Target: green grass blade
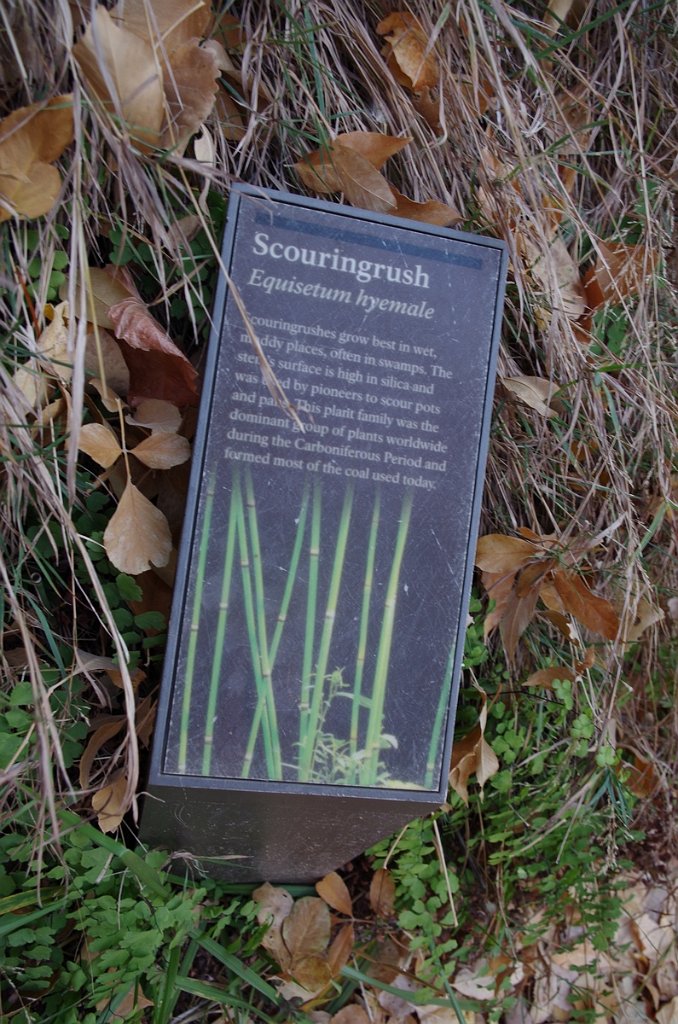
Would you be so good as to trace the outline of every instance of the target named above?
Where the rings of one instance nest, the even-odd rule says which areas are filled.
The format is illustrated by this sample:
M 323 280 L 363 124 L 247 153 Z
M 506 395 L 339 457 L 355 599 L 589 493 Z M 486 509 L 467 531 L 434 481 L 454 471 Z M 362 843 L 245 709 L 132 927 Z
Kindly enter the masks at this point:
M 300 703 L 299 757 L 301 762 L 301 756 L 307 734 L 310 711 L 310 703 L 311 681 L 314 661 L 315 629 L 319 567 L 322 488 L 320 479 L 316 476 L 313 487 L 312 517 L 309 550 L 309 568 L 305 632 Z
M 425 781 L 426 788 L 431 788 L 433 784 L 433 778 L 438 756 L 441 735 L 447 712 L 456 648 L 456 643 L 453 643 L 449 653 L 438 703 L 427 758 Z
M 195 939 L 208 954 L 216 959 L 243 981 L 275 1004 L 278 1002 L 278 995 L 274 988 L 265 981 L 254 971 L 241 962 L 235 955 L 229 952 L 216 941 L 207 937 L 195 935 Z
M 368 544 L 359 631 L 350 726 L 350 751 L 354 758 L 358 750 L 358 739 L 361 707 L 365 706 L 361 698 L 362 682 L 365 663 L 371 600 L 372 595 L 377 536 L 379 527 L 381 498 L 380 491 L 376 490 Z M 355 763 L 353 770 L 355 779 Z
M 381 738 L 386 690 L 401 567 L 410 523 L 412 504 L 412 491 L 404 495 L 400 520 L 385 602 L 372 691 L 372 703 L 368 724 L 366 747 L 368 754 L 362 773 L 362 782 L 366 785 L 376 785 L 381 749 Z
M 193 680 L 198 638 L 207 553 L 210 542 L 210 530 L 215 488 L 215 482 L 212 478 L 207 492 L 197 565 L 192 613 L 188 645 L 181 713 L 177 768 L 180 774 L 186 772 Z

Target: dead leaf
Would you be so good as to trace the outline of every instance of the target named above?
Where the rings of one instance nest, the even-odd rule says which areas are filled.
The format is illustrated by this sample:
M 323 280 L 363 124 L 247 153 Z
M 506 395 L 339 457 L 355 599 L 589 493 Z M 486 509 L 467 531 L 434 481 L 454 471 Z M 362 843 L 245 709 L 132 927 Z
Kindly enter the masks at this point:
M 82 304 L 82 288 L 85 287 L 84 308 L 86 317 L 89 322 L 96 323 L 98 327 L 113 331 L 114 327 L 108 313 L 110 307 L 130 297 L 131 291 L 123 282 L 116 267 L 111 266 L 105 268 L 86 267 L 81 278 L 76 284 L 75 314 L 79 317 Z M 66 299 L 68 292 L 68 284 L 66 283 L 60 288 L 60 297 Z
M 72 51 L 90 93 L 101 102 L 104 109 L 112 118 L 120 120 L 143 152 L 159 145 L 164 116 L 164 95 L 161 69 L 151 44 L 115 22 L 104 6 L 98 6 L 84 34 Z
M 347 916 L 352 916 L 352 903 L 350 895 L 345 883 L 341 877 L 336 872 L 332 872 L 323 877 L 315 886 L 316 891 L 321 898 L 333 909 Z
M 152 433 L 176 433 L 181 425 L 182 417 L 180 410 L 172 402 L 156 399 L 145 399 L 138 404 L 133 414 L 125 418 L 130 425 L 141 426 L 152 431 Z
M 65 382 L 71 381 L 72 369 L 68 347 L 68 329 L 64 320 L 68 315 L 68 303 L 62 302 L 55 307 L 53 318 L 38 338 L 36 344 L 37 353 L 27 363 L 16 370 L 13 378 L 15 384 L 23 394 L 31 408 L 35 410 L 49 399 L 49 376 Z
M 558 237 L 553 238 L 546 249 L 523 237 L 521 241 L 521 248 L 524 260 L 531 275 L 543 291 L 548 308 L 561 311 L 570 319 L 576 320 L 585 312 L 586 304 L 584 289 L 581 282 L 578 267 L 562 239 Z
M 638 641 L 644 632 L 653 625 L 664 620 L 665 615 L 662 609 L 651 604 L 646 598 L 642 597 L 639 601 L 632 621 L 626 623 L 623 635 L 626 642 L 634 642 Z
M 260 905 L 257 914 L 257 919 L 260 924 L 268 924 L 269 928 L 262 940 L 262 945 L 281 965 L 288 956 L 288 950 L 282 938 L 281 930 L 283 922 L 290 913 L 294 904 L 293 898 L 287 890 L 265 883 L 252 893 L 252 899 Z
M 387 160 L 413 141 L 411 136 L 397 137 L 375 132 L 356 131 L 337 135 L 332 145 L 350 149 L 367 159 L 377 170 L 381 170 Z
M 135 288 L 128 272 L 121 272 L 121 279 L 130 293 L 129 297 L 109 307 L 108 314 L 116 335 L 124 343 L 123 354 L 130 371 L 130 402 L 146 397 L 166 400 L 178 406 L 194 404 L 197 400 L 197 373 L 189 361 L 171 340 L 169 336 L 151 315 Z
M 126 811 L 125 797 L 127 790 L 127 779 L 125 775 L 121 775 L 115 782 L 102 788 L 92 797 L 92 806 L 98 817 L 99 826 L 103 832 L 113 832 L 121 823 Z
M 459 993 L 469 999 L 484 1001 L 494 999 L 496 983 L 496 977 L 488 975 L 488 965 L 486 960 L 481 960 L 472 967 L 461 967 L 450 984 Z
M 331 923 L 328 906 L 323 900 L 316 897 L 302 897 L 295 902 L 289 914 L 283 919 L 281 932 L 286 947 L 294 964 L 304 958 L 324 954 L 329 944 Z
M 355 1003 L 351 1003 L 340 1010 L 331 1017 L 331 1024 L 370 1024 L 370 1019 L 364 1008 Z
M 674 997 L 670 1002 L 665 1004 L 657 1011 L 656 1016 L 657 1024 L 678 1024 L 678 997 Z
M 221 66 L 223 62 L 217 49 L 219 44 L 212 40 L 212 45 L 201 45 L 194 39 L 183 43 L 171 53 L 169 70 L 164 74 L 164 89 L 167 106 L 166 124 L 163 131 L 161 145 L 182 155 L 189 140 L 200 128 L 213 109 L 216 97 Z
M 595 264 L 585 273 L 583 281 L 588 306 L 593 310 L 600 308 L 607 301 L 618 303 L 640 291 L 647 276 L 655 272 L 659 261 L 656 253 L 645 245 L 628 246 L 621 243 L 599 241 L 597 246 L 598 254 Z
M 382 52 L 400 84 L 415 92 L 436 86 L 439 79 L 439 72 L 437 59 L 428 44 L 423 27 L 414 15 L 407 11 L 401 11 L 392 13 L 378 24 L 377 33 L 385 37 L 387 45 Z
M 384 918 L 392 918 L 395 913 L 395 882 L 391 874 L 387 869 L 381 868 L 376 871 L 371 880 L 369 896 L 371 907 L 376 916 Z
M 362 132 L 353 132 L 338 136 L 329 146 L 308 155 L 301 161 L 294 165 L 304 185 L 308 188 L 322 194 L 342 191 L 353 205 L 381 212 L 395 212 L 396 200 L 389 185 L 379 171 L 388 157 L 397 152 L 411 141 L 410 137 L 398 138 L 378 133 Z
M 332 979 L 332 975 L 329 966 L 325 957 L 314 954 L 293 960 L 289 968 L 289 973 L 292 979 L 305 989 L 309 995 L 317 995 L 328 986 Z
M 90 786 L 91 769 L 94 761 L 102 746 L 119 733 L 126 723 L 126 718 L 122 715 L 116 715 L 96 728 L 90 737 L 81 757 L 79 767 L 79 782 L 82 790 L 87 790 Z
M 110 390 L 118 395 L 127 395 L 129 388 L 129 371 L 123 357 L 118 343 L 108 331 L 101 327 L 97 330 L 88 332 L 86 340 L 85 361 L 85 369 L 88 377 L 102 380 Z
M 439 226 L 447 226 L 462 221 L 463 217 L 456 208 L 433 199 L 423 202 L 417 202 L 403 195 L 394 188 L 391 189 L 396 203 L 396 208 L 393 212 L 395 215 Z
M 548 418 L 552 418 L 557 415 L 556 411 L 549 406 L 555 389 L 553 383 L 543 378 L 532 376 L 521 376 L 519 377 L 499 377 L 500 381 L 507 390 L 525 404 Z
M 521 539 L 498 534 L 489 534 L 479 538 L 476 551 L 475 564 L 482 570 L 493 574 L 513 572 L 540 554 L 539 550 L 534 543 Z
M 571 669 L 564 666 L 554 666 L 535 671 L 523 682 L 522 686 L 537 686 L 552 690 L 553 684 L 556 680 L 561 681 L 574 681 L 575 676 Z
M 103 541 L 108 558 L 119 571 L 135 576 L 149 569 L 151 565 L 162 566 L 168 563 L 172 547 L 172 540 L 166 517 L 129 481 L 125 489 L 119 504 L 105 531 Z
M 615 640 L 619 630 L 619 619 L 616 612 L 610 602 L 593 594 L 579 577 L 564 570 L 558 570 L 553 577 L 553 583 L 566 611 L 590 630 L 610 640 Z
M 195 38 L 200 38 L 207 34 L 211 16 L 210 5 L 202 0 L 143 0 L 120 0 L 111 12 L 111 16 L 118 25 L 166 52 L 170 53 L 183 43 Z
M 50 211 L 58 198 L 61 188 L 61 178 L 57 169 L 50 165 L 58 159 L 73 140 L 72 94 L 56 96 L 50 100 L 17 109 L 0 122 L 0 223 L 14 216 L 23 216 L 30 219 L 38 217 Z
M 647 798 L 652 796 L 657 790 L 660 783 L 660 778 L 653 762 L 634 754 L 633 766 L 625 763 L 623 767 L 627 772 L 625 782 L 628 789 L 636 796 L 640 798 Z
M 461 740 L 454 743 L 452 753 L 449 781 L 452 789 L 460 796 L 464 803 L 468 805 L 468 782 L 471 776 L 475 774 L 482 793 L 485 783 L 498 772 L 500 766 L 496 755 L 484 737 L 487 719 L 487 703 L 483 703 L 478 722 L 474 729 Z
M 586 7 L 584 0 L 551 0 L 543 19 L 546 30 L 551 35 L 555 34 L 566 22 L 573 23 L 579 23 Z
M 81 426 L 78 441 L 78 448 L 101 466 L 106 469 L 113 465 L 123 452 L 115 434 L 109 426 L 97 423 L 90 423 Z
M 354 930 L 352 924 L 346 924 L 340 929 L 328 950 L 327 955 L 327 961 L 330 972 L 332 978 L 337 978 L 348 961 L 354 948 L 355 940 Z
M 131 453 L 145 465 L 154 469 L 168 469 L 185 462 L 190 458 L 191 450 L 188 440 L 182 436 L 166 432 L 158 432 L 144 439 L 132 449 Z

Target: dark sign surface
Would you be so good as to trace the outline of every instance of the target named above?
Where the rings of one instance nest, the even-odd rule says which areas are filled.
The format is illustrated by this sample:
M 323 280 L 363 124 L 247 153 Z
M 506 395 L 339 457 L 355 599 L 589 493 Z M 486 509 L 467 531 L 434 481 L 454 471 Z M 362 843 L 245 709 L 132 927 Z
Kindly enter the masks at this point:
M 219 780 L 312 786 L 401 791 L 432 801 L 444 795 L 482 476 L 506 258 L 502 243 L 325 203 L 241 187 L 232 194 L 224 261 L 231 280 L 218 305 L 193 473 L 193 502 L 182 550 L 152 781 L 181 779 L 194 787 Z

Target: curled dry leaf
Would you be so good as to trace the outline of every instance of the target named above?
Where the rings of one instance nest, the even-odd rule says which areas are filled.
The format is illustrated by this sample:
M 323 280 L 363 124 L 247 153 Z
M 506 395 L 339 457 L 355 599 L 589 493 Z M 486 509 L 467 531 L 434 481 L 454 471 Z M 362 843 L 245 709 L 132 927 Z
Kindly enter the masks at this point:
M 126 804 L 127 778 L 123 774 L 113 783 L 104 787 L 95 794 L 92 799 L 92 806 L 98 816 L 99 826 L 103 832 L 113 832 L 120 824 L 126 812 Z
M 610 640 L 615 640 L 620 626 L 618 615 L 610 602 L 593 594 L 588 588 L 581 578 L 564 570 L 558 570 L 553 575 L 553 583 L 566 611 L 590 630 Z
M 107 469 L 115 463 L 122 453 L 122 449 L 114 432 L 107 425 L 96 423 L 89 423 L 81 427 L 78 439 L 78 448 L 104 468 Z
M 171 53 L 169 70 L 164 74 L 164 89 L 167 107 L 167 118 L 161 141 L 163 147 L 183 153 L 189 140 L 200 128 L 213 109 L 217 93 L 219 75 L 224 62 L 220 45 L 214 41 L 203 46 L 193 39 L 181 44 Z
M 523 237 L 521 246 L 525 263 L 532 277 L 543 291 L 548 308 L 561 311 L 570 319 L 577 320 L 584 312 L 587 305 L 577 265 L 562 239 L 558 237 L 553 238 L 546 250 Z
M 106 552 L 111 562 L 119 571 L 137 575 L 149 569 L 151 565 L 162 566 L 168 563 L 172 547 L 172 541 L 167 519 L 130 481 L 125 488 L 119 504 L 105 531 L 103 541 Z
M 19 108 L 0 122 L 0 223 L 14 216 L 22 216 L 30 219 L 38 217 L 50 211 L 57 200 L 61 187 L 61 176 L 52 163 L 58 159 L 73 139 L 72 95 L 58 95 L 48 101 Z
M 407 11 L 399 11 L 390 14 L 377 25 L 377 32 L 384 37 L 387 44 L 382 52 L 390 69 L 399 83 L 416 92 L 436 86 L 439 79 L 439 72 L 437 59 L 428 43 L 424 29 L 414 15 Z
M 480 713 L 478 724 L 464 738 L 454 743 L 453 747 L 449 780 L 451 788 L 460 796 L 464 803 L 468 805 L 468 781 L 471 776 L 475 774 L 482 793 L 485 784 L 499 769 L 498 758 L 484 737 L 487 720 L 487 709 L 485 701 Z
M 381 868 L 375 872 L 371 881 L 369 896 L 371 908 L 377 917 L 389 918 L 393 917 L 395 912 L 395 883 L 391 874 L 387 869 Z
M 575 676 L 571 669 L 564 666 L 554 666 L 534 671 L 523 683 L 524 686 L 537 686 L 552 690 L 554 681 L 574 681 Z
M 392 188 L 392 192 L 396 202 L 395 215 L 439 226 L 449 226 L 455 223 L 459 223 L 463 218 L 461 213 L 454 207 L 436 200 L 429 200 L 425 202 L 417 202 L 399 193 L 396 189 Z
M 327 961 L 331 977 L 335 978 L 339 976 L 344 966 L 347 964 L 353 950 L 355 942 L 355 934 L 352 924 L 346 924 L 340 929 L 327 952 Z
M 169 469 L 185 462 L 190 458 L 191 452 L 190 445 L 187 439 L 179 435 L 165 432 L 151 435 L 143 440 L 132 449 L 131 453 L 145 465 L 154 469 Z
M 655 272 L 659 261 L 656 253 L 645 245 L 628 246 L 621 243 L 600 241 L 597 246 L 598 254 L 595 264 L 585 273 L 583 282 L 588 306 L 593 310 L 600 308 L 607 301 L 617 303 L 639 292 L 647 276 Z
M 79 767 L 79 782 L 81 789 L 86 790 L 90 787 L 90 781 L 92 765 L 102 746 L 119 733 L 126 723 L 126 718 L 121 715 L 116 715 L 96 728 L 90 737 L 81 757 Z
M 663 620 L 665 616 L 662 609 L 653 605 L 645 598 L 641 598 L 637 606 L 635 614 L 632 620 L 626 623 L 623 635 L 626 642 L 634 642 L 640 639 L 643 633 L 651 626 Z
M 352 914 L 352 902 L 349 892 L 343 879 L 336 872 L 332 872 L 323 877 L 315 886 L 316 891 L 321 898 L 332 908 L 345 915 L 350 917 Z
M 119 275 L 128 292 L 128 297 L 109 307 L 108 314 L 116 335 L 125 345 L 123 352 L 130 371 L 130 401 L 141 398 L 153 398 L 167 400 L 178 406 L 193 404 L 197 401 L 197 373 L 191 364 L 149 312 L 135 288 L 132 279 L 126 271 Z
M 519 377 L 500 377 L 500 381 L 507 390 L 525 404 L 548 418 L 552 418 L 557 415 L 556 411 L 549 406 L 554 392 L 553 383 L 543 378 L 532 376 L 521 376 Z
M 15 371 L 14 382 L 17 387 L 24 395 L 30 407 L 34 410 L 47 402 L 49 396 L 48 375 L 67 383 L 73 374 L 68 347 L 68 329 L 64 320 L 68 314 L 68 304 L 63 302 L 55 307 L 53 319 L 38 338 L 36 343 L 37 355 Z
M 82 38 L 73 48 L 73 55 L 82 73 L 89 91 L 112 117 L 120 119 L 131 137 L 143 151 L 159 146 L 165 102 L 161 69 L 151 43 L 114 21 L 104 6 L 98 6 Z

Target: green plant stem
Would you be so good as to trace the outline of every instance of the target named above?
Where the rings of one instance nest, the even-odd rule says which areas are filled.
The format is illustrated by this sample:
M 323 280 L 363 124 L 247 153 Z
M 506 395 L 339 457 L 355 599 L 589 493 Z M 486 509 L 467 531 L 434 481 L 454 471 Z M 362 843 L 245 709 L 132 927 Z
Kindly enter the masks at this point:
M 430 789 L 433 784 L 433 778 L 438 758 L 440 740 L 443 727 L 447 714 L 449 697 L 455 657 L 456 646 L 454 642 L 449 653 L 438 703 L 428 753 L 425 780 L 425 788 Z
M 376 785 L 381 749 L 381 737 L 386 689 L 399 585 L 400 572 L 410 523 L 412 504 L 412 491 L 404 495 L 400 520 L 385 602 L 372 691 L 372 703 L 368 724 L 366 746 L 368 757 L 363 767 L 362 782 L 366 785 Z
M 181 773 L 186 772 L 193 679 L 198 638 L 207 553 L 211 539 L 210 530 L 215 488 L 215 481 L 213 477 L 208 486 L 201 532 L 190 629 L 187 654 L 181 714 L 177 770 Z
M 235 546 L 237 520 L 235 494 L 232 490 L 230 504 L 225 559 L 220 598 L 209 692 L 207 706 L 202 770 L 204 775 L 210 775 L 213 748 L 216 708 L 220 684 L 224 650 L 224 643 L 227 624 Z
M 365 707 L 370 708 L 371 702 L 362 695 L 362 681 L 364 672 L 369 622 L 370 606 L 373 588 L 374 567 L 376 554 L 376 546 L 380 517 L 381 494 L 377 490 L 375 497 L 368 544 L 362 602 L 351 714 L 350 733 L 350 752 L 354 759 L 358 751 L 358 739 L 361 709 Z M 355 780 L 356 766 L 354 761 L 353 774 L 353 781 Z
M 313 486 L 312 516 L 309 549 L 308 587 L 302 671 L 302 680 L 299 709 L 300 713 L 299 752 L 300 762 L 305 737 L 307 733 L 310 710 L 310 697 L 315 637 L 315 625 L 320 547 L 321 506 L 322 488 L 320 479 L 316 476 Z
M 331 577 L 319 648 L 309 717 L 306 730 L 302 738 L 300 750 L 299 775 L 301 781 L 309 781 L 313 766 L 324 693 L 324 684 L 326 675 L 340 589 L 351 517 L 354 487 L 351 482 L 346 489 L 338 531 Z
M 271 672 L 273 672 L 278 649 L 298 571 L 298 567 L 302 549 L 308 511 L 310 488 L 308 480 L 305 481 L 302 503 L 298 519 L 294 545 L 287 576 L 286 584 L 269 653 Z M 249 772 L 265 706 L 265 701 L 259 698 L 248 739 L 244 762 Z
M 234 466 L 233 475 L 233 484 L 237 513 L 237 529 L 243 587 L 243 591 L 246 625 L 250 647 L 252 664 L 258 698 L 264 704 L 263 725 L 262 729 L 266 766 L 269 779 L 281 778 L 279 739 L 277 733 L 277 727 L 271 719 L 271 701 L 263 671 L 259 645 L 259 635 L 253 590 L 243 501 L 239 470 Z M 243 763 L 242 777 L 248 777 L 250 767 L 250 763 Z

